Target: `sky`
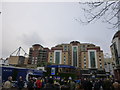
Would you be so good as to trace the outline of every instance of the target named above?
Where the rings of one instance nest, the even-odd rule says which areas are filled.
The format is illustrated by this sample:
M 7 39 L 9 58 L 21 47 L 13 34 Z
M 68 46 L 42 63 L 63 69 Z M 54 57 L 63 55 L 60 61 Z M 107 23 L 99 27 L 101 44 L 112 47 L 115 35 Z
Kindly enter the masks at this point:
M 0 51 L 2 51 L 0 57 L 6 58 L 19 47 L 21 46 L 28 54 L 29 52 L 29 48 L 34 44 L 40 44 L 44 47 L 48 47 L 49 48 L 53 47 L 58 44 L 65 43 L 69 43 L 74 40 L 76 40 L 80 42 L 81 43 L 92 43 L 98 46 L 100 46 L 104 53 L 111 53 L 110 50 L 111 41 L 113 36 L 117 30 L 118 29 L 110 29 L 111 26 L 100 21 L 94 22 L 90 24 L 86 25 L 81 24 L 80 22 L 76 21 L 76 19 L 83 18 L 84 18 L 84 13 L 81 8 L 80 4 L 77 2 L 3 2 L 2 5 L 2 15 L 0 16 L 0 20 L 2 17 L 2 22 L 1 21 L 0 24 L 2 23 L 2 29 L 0 33 L 3 33 L 0 35 L 2 40 L 0 40 L 2 44 L 0 45 L 1 49 Z

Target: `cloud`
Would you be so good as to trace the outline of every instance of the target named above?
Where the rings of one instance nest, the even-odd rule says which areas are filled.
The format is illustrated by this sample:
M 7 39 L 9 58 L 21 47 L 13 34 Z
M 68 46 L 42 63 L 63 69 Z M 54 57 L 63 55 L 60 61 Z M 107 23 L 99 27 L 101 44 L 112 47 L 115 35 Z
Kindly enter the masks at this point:
M 43 45 L 44 43 L 42 39 L 39 35 L 38 33 L 34 32 L 30 34 L 22 34 L 22 37 L 20 37 L 21 43 L 22 43 L 27 46 L 32 46 L 34 44 L 39 44 Z

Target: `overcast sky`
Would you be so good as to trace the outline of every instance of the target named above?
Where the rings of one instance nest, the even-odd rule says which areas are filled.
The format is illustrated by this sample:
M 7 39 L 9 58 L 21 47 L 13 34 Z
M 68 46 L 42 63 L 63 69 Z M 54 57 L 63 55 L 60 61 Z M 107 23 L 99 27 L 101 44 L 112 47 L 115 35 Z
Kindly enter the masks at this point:
M 2 45 L 2 56 L 0 56 L 5 58 L 7 57 L 15 50 L 20 46 L 23 47 L 26 52 L 29 53 L 29 49 L 33 44 L 37 43 L 50 48 L 58 44 L 71 42 L 73 40 L 77 40 L 81 42 L 79 43 L 92 43 L 96 45 L 100 46 L 104 53 L 110 53 L 110 47 L 112 38 L 117 29 L 109 29 L 110 25 L 103 23 L 99 21 L 98 22 L 87 25 L 83 25 L 81 24 L 77 21 L 74 19 L 83 18 L 84 18 L 84 13 L 81 9 L 81 7 L 79 3 L 75 2 L 74 3 L 70 2 L 62 2 L 64 3 L 56 2 L 51 2 L 41 3 L 43 2 L 36 3 L 30 2 L 32 3 L 26 2 L 28 3 L 22 2 L 23 3 L 17 2 L 18 3 L 12 2 L 6 2 L 2 3 Z

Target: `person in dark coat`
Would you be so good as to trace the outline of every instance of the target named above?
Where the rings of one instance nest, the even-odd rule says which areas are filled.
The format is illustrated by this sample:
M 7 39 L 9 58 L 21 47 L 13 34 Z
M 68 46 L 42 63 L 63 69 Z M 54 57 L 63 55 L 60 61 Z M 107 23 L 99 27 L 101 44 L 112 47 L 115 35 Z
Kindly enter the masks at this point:
M 88 86 L 87 90 L 92 90 L 93 85 L 91 81 L 89 79 L 87 82 L 87 88 Z
M 58 80 L 57 79 L 54 83 L 54 86 L 55 90 L 60 90 L 60 84 Z
M 63 82 L 62 80 L 61 86 L 61 90 L 70 90 L 70 85 L 65 79 Z
M 22 78 L 22 76 L 20 76 L 17 83 L 18 90 L 22 90 L 24 87 L 24 82 Z
M 101 84 L 99 80 L 97 80 L 94 85 L 94 90 L 100 90 Z
M 71 80 L 70 83 L 70 90 L 75 90 L 75 82 Z
M 28 90 L 34 90 L 34 80 L 33 79 L 29 79 L 28 84 L 27 82 L 27 86 Z
M 107 80 L 104 80 L 103 85 L 102 83 L 103 90 L 111 90 L 112 88 L 112 83 L 109 79 L 105 79 Z
M 54 83 L 53 79 L 51 78 L 50 78 L 45 86 L 42 90 L 55 90 Z
M 88 82 L 85 77 L 83 81 L 82 82 L 82 83 L 84 90 L 88 90 L 87 87 L 88 89 L 87 83 L 88 85 Z
M 84 80 L 82 83 L 84 90 L 92 90 L 93 84 L 89 81 L 91 80 L 85 79 Z

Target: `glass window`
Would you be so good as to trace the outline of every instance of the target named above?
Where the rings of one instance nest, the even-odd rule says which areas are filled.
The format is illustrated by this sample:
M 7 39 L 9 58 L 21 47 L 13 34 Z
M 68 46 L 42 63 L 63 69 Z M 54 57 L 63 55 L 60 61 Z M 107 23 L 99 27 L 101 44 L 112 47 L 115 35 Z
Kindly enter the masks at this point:
M 60 63 L 60 52 L 56 52 L 56 53 L 55 57 L 56 55 L 55 59 L 55 63 L 58 64 Z
M 67 51 L 67 46 L 64 46 L 64 51 Z
M 32 64 L 34 64 L 34 61 L 32 61 Z
M 77 66 L 77 47 L 73 47 L 73 66 Z
M 35 64 L 37 64 L 37 61 L 35 59 Z
M 66 64 L 66 60 L 64 58 L 64 64 Z
M 94 52 L 90 52 L 90 59 L 91 67 L 94 68 L 96 67 L 95 60 L 95 53 Z
M 52 59 L 50 59 L 50 62 L 52 62 Z

